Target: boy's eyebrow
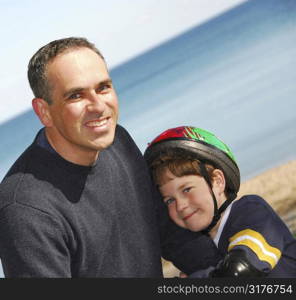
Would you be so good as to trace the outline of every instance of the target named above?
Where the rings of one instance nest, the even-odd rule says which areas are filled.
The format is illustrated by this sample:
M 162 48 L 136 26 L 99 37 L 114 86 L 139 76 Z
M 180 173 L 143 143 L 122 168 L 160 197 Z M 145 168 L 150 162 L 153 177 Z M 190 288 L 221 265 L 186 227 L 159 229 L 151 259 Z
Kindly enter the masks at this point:
M 63 94 L 64 95 L 62 96 L 66 98 L 72 94 L 73 94 L 81 92 L 87 88 L 81 87 L 75 87 L 73 88 L 72 88 L 67 91 Z M 105 85 L 112 85 L 112 80 L 113 79 L 110 78 L 106 79 L 102 81 L 97 84 L 97 87 L 101 87 Z
M 187 184 L 188 183 L 185 183 L 181 185 L 180 184 L 179 189 L 183 189 Z
M 192 184 L 192 182 L 190 181 L 188 181 L 179 186 L 179 189 L 182 189 L 187 186 Z

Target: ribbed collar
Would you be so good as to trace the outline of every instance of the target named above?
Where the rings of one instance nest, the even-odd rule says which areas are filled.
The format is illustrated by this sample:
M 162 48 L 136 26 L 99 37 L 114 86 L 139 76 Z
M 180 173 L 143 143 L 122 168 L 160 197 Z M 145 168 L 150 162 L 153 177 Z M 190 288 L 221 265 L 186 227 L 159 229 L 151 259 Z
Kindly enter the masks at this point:
M 59 166 L 67 170 L 72 173 L 75 172 L 79 172 L 88 173 L 95 169 L 98 164 L 99 159 L 98 158 L 94 165 L 90 166 L 85 166 L 76 164 L 69 161 L 63 158 L 49 143 L 45 133 L 45 128 L 42 128 L 37 134 L 32 146 L 35 153 L 33 154 L 39 157 L 43 160 L 48 160 L 48 163 L 53 162 Z M 102 151 L 101 153 L 100 151 L 100 156 L 102 155 L 104 151 Z M 33 147 L 36 146 L 38 147 Z

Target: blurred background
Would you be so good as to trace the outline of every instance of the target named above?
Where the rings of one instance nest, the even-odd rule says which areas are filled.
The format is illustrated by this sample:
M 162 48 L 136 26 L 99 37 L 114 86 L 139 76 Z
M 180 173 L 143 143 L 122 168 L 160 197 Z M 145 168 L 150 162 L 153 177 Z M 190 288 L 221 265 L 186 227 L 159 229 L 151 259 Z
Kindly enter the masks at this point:
M 0 0 L 1 17 L 0 30 L 2 40 L 0 52 L 1 56 L 0 84 L 2 99 L 0 109 L 0 181 L 15 160 L 32 141 L 41 125 L 31 108 L 32 95 L 26 77 L 27 65 L 30 58 L 40 47 L 52 40 L 70 36 L 83 36 L 96 44 L 105 57 L 119 97 L 120 111 L 119 123 L 128 129 L 142 152 L 153 138 L 165 129 L 182 125 L 192 125 L 212 131 L 232 148 L 241 170 L 242 182 L 250 179 L 269 169 L 286 163 L 296 158 L 296 103 L 295 99 L 296 89 L 296 0 L 157 0 L 68 1 Z
M 120 100 L 120 123 L 128 129 L 142 151 L 155 136 L 165 129 L 181 125 L 192 125 L 213 131 L 231 147 L 240 166 L 243 181 L 269 168 L 296 158 L 296 102 L 294 98 L 296 93 L 296 0 L 209 1 L 199 0 L 149 0 L 141 1 L 133 0 L 93 1 L 32 1 L 1 1 L 0 3 L 3 16 L 0 27 L 2 37 L 0 82 L 2 98 L 0 109 L 0 180 L 19 155 L 31 142 L 41 125 L 31 108 L 32 95 L 27 81 L 26 74 L 28 60 L 41 46 L 54 39 L 69 36 L 85 36 L 95 43 L 105 56 Z

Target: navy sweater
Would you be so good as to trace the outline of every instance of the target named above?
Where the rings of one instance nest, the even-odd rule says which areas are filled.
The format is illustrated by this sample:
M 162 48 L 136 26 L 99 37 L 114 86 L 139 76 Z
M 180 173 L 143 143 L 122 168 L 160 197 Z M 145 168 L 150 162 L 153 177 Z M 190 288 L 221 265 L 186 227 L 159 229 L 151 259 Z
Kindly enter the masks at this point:
M 52 153 L 39 146 L 36 141 L 22 154 L 9 171 L 0 186 L 0 255 L 5 277 L 162 277 L 160 236 L 162 241 L 163 256 L 174 261 L 177 267 L 189 266 L 193 268 L 204 267 L 219 260 L 216 249 L 206 237 L 178 229 L 169 221 L 156 191 L 152 184 L 147 167 L 139 150 L 125 130 L 117 125 L 115 141 L 109 148 L 101 152 L 95 165 L 90 167 L 77 165 L 65 160 L 56 153 Z M 196 260 L 196 244 L 202 244 L 201 256 Z M 191 272 L 186 267 L 184 272 Z M 186 259 L 182 258 L 186 252 Z

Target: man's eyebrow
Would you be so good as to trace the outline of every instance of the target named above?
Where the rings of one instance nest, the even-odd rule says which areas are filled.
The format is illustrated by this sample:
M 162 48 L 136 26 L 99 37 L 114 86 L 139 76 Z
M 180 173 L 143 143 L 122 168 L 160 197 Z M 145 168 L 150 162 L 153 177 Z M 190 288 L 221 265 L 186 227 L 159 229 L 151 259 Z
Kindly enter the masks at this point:
M 112 79 L 110 78 L 107 79 L 102 81 L 98 83 L 98 86 L 102 86 L 108 84 L 112 85 Z
M 63 98 L 64 97 L 66 98 L 72 94 L 78 93 L 84 90 L 84 88 L 78 87 L 77 88 L 73 88 L 67 91 L 63 94 Z
M 72 94 L 79 93 L 86 89 L 87 88 L 80 87 L 77 87 L 73 88 L 67 91 L 63 94 L 64 95 L 62 96 L 66 98 Z M 97 84 L 97 87 L 99 87 L 103 86 L 107 84 L 112 85 L 112 80 L 113 79 L 109 78 L 105 80 L 103 80 Z

